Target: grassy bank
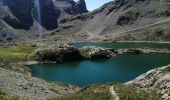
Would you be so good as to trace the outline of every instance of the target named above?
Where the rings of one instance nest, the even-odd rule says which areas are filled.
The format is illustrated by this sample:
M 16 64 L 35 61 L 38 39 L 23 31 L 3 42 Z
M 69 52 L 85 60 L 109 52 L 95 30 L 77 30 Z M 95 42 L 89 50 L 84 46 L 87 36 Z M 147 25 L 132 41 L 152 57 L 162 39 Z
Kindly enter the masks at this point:
M 107 85 L 90 85 L 92 86 L 88 86 L 77 92 L 72 94 L 68 94 L 54 98 L 50 99 L 53 100 L 112 100 L 112 97 L 109 91 L 109 86 Z
M 27 60 L 29 56 L 33 53 L 36 48 L 34 47 L 29 46 L 31 45 L 23 45 L 25 46 L 18 45 L 20 46 L 16 46 L 6 47 L 0 46 L 0 59 L 14 61 L 22 61 Z
M 23 100 L 19 97 L 17 96 L 12 96 L 8 93 L 1 90 L 0 91 L 0 100 Z
M 68 94 L 58 97 L 50 99 L 52 100 L 113 100 L 113 98 L 110 91 L 109 90 L 109 89 L 111 85 L 107 84 L 103 85 L 94 85 L 88 86 L 77 92 L 72 94 Z M 121 100 L 161 100 L 161 95 L 158 93 L 152 90 L 148 91 L 141 90 L 138 85 L 133 84 L 131 85 L 115 84 L 113 85 L 116 92 L 120 99 Z

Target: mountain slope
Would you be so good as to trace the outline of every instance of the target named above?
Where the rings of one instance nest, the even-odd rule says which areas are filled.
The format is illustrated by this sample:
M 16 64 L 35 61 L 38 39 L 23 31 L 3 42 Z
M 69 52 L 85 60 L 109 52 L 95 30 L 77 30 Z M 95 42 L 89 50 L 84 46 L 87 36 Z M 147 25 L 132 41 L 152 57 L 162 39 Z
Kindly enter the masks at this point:
M 168 0 L 115 0 L 115 1 L 108 3 L 92 12 L 76 16 L 72 16 L 65 18 L 61 20 L 59 25 L 60 27 L 56 30 L 56 34 L 59 33 L 76 33 L 80 34 L 84 33 L 90 36 L 94 37 L 102 35 L 108 35 L 112 34 L 114 38 L 117 34 L 119 36 L 129 31 L 134 29 L 141 28 L 145 26 L 147 26 L 146 27 L 159 22 L 165 22 L 168 17 L 169 19 L 170 15 L 170 1 Z M 160 24 L 156 26 L 163 26 Z M 141 32 L 144 30 L 140 30 Z M 135 29 L 134 32 L 136 33 Z M 170 25 L 165 25 L 168 26 Z

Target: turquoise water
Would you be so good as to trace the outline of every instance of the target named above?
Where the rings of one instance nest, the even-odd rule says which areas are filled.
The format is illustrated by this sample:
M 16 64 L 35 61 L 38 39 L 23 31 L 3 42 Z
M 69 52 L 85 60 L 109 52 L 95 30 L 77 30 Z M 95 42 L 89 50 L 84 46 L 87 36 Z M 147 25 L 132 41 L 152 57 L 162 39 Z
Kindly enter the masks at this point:
M 68 62 L 61 64 L 42 64 L 32 65 L 31 67 L 32 71 L 32 75 L 49 81 L 57 81 L 66 83 L 80 86 L 84 86 L 90 84 L 99 83 L 118 82 L 122 83 L 125 82 L 129 81 L 135 78 L 141 74 L 146 72 L 154 68 L 170 64 L 170 55 L 166 54 L 150 53 L 152 54 L 138 54 L 140 55 L 127 54 L 121 55 L 117 58 L 110 60 L 100 60 L 92 61 L 88 60 L 82 61 Z
M 99 43 L 85 42 L 80 42 L 82 43 L 77 43 L 73 44 L 74 47 L 78 47 L 79 48 L 85 46 L 97 46 L 107 48 L 113 48 L 117 49 L 122 48 L 142 48 L 146 47 L 155 48 L 165 48 L 170 49 L 170 44 L 163 43 L 159 44 L 161 43 L 132 43 L 128 42 L 130 43 L 124 43 L 126 42 L 122 43 L 124 42 L 114 43 L 109 42 L 111 43 Z

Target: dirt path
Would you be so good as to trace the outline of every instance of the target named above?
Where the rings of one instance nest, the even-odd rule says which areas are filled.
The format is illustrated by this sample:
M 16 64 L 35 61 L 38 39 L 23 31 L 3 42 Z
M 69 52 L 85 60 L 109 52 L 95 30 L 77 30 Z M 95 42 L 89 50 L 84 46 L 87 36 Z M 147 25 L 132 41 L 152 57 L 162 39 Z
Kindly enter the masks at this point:
M 109 89 L 111 94 L 113 98 L 113 100 L 120 100 L 116 92 L 115 91 L 113 86 L 109 86 L 111 87 Z

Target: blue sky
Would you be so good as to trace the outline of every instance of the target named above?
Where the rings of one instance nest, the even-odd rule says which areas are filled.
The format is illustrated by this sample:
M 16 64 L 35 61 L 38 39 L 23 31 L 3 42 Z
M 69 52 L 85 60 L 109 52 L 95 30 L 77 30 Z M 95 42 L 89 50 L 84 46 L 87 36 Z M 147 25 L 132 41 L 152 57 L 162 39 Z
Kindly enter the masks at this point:
M 97 8 L 98 8 L 104 4 L 109 2 L 114 0 L 85 0 L 86 2 L 87 8 L 90 12 L 91 11 Z M 79 0 L 74 0 L 77 1 Z

